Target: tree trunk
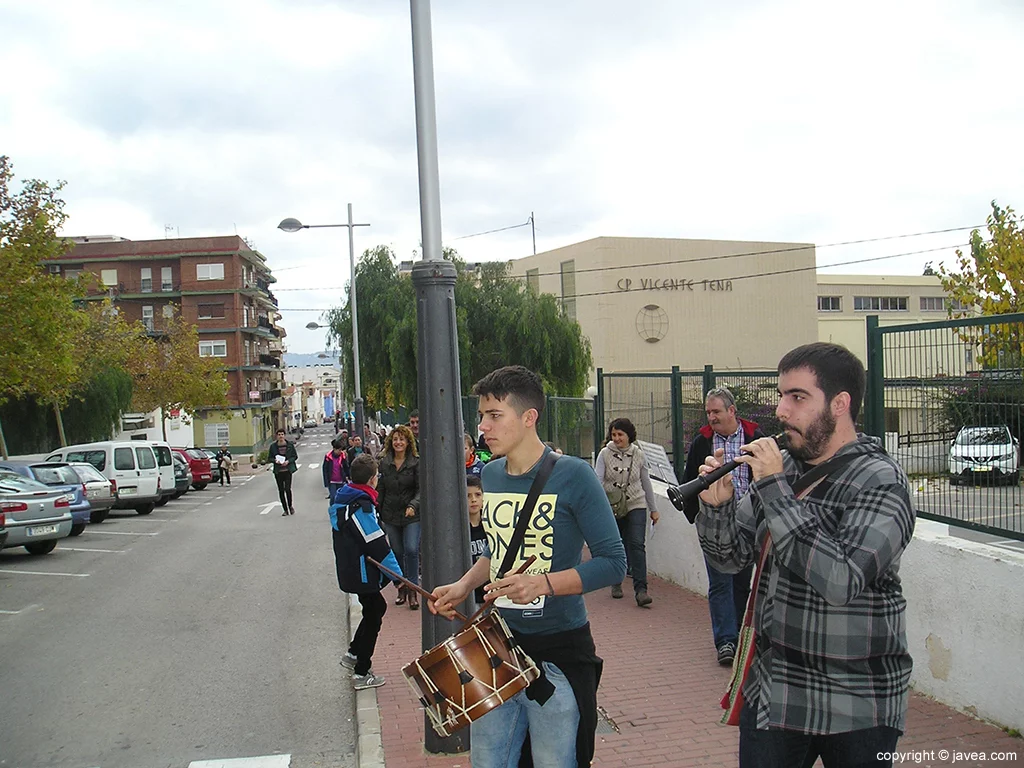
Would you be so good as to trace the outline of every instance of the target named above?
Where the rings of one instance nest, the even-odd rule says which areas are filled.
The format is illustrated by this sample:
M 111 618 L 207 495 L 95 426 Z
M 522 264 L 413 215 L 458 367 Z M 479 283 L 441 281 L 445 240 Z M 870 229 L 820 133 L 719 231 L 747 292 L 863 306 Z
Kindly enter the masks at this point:
M 8 450 L 4 434 L 3 433 L 2 425 L 0 425 L 0 454 L 1 452 L 4 460 L 10 459 L 9 458 Z
M 53 402 L 53 407 L 56 419 L 61 447 L 67 447 L 67 442 L 61 412 L 59 407 L 56 401 Z

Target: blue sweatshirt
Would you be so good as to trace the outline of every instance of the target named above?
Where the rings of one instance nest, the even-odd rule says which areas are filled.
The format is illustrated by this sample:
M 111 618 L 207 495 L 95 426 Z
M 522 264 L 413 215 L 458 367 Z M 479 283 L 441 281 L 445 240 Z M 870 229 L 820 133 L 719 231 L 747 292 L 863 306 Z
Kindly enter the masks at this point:
M 510 572 L 516 570 L 530 555 L 537 555 L 537 560 L 527 572 L 533 574 L 575 569 L 581 578 L 584 593 L 622 582 L 626 567 L 624 547 L 606 495 L 592 468 L 577 457 L 562 456 L 557 462 L 536 505 L 522 548 Z M 541 461 L 520 477 L 508 475 L 504 456 L 487 464 L 482 473 L 484 499 L 481 520 L 487 536 L 486 556 L 490 558 L 490 574 L 493 581 L 502 561 L 520 509 L 526 498 Z M 528 606 L 518 606 L 503 597 L 496 602 L 502 616 L 513 630 L 526 634 L 548 634 L 576 629 L 587 623 L 587 613 L 583 595 L 540 597 Z M 584 542 L 588 547 L 592 558 L 585 563 L 580 562 Z

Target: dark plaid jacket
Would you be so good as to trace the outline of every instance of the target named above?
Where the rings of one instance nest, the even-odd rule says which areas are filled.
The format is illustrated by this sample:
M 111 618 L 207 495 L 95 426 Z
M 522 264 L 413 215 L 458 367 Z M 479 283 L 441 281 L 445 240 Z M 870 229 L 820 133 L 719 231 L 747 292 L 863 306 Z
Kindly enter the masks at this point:
M 701 545 L 711 564 L 725 572 L 737 572 L 755 561 L 770 530 L 774 545 L 758 587 L 754 624 L 758 636 L 754 661 L 743 691 L 746 702 L 757 711 L 757 728 L 778 727 L 814 734 L 842 733 L 884 724 L 904 731 L 912 662 L 906 643 L 905 602 L 898 573 L 901 554 L 911 540 L 916 516 L 904 472 L 875 439 L 861 435 L 838 451 L 858 456 L 838 469 L 802 499 L 796 499 L 790 485 L 806 469 L 785 453 L 785 477 L 777 475 L 754 482 L 745 498 L 714 508 L 702 502 L 696 525 Z

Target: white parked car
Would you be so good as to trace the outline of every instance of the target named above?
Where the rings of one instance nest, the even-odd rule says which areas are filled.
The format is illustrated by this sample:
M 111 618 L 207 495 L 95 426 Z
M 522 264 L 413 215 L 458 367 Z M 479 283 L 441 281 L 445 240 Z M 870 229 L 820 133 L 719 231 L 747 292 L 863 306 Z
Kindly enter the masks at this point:
M 1004 481 L 1012 485 L 1019 484 L 1019 445 L 1006 426 L 985 427 L 981 426 L 965 426 L 959 432 L 950 447 L 949 462 L 950 484 L 955 485 L 977 479 L 986 479 L 991 482 Z

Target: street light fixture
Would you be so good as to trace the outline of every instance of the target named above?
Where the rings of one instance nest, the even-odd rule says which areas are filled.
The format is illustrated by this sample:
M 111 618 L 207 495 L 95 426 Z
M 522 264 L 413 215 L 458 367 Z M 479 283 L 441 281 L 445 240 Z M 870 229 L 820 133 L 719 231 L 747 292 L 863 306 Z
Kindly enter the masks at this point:
M 354 427 L 358 435 L 363 435 L 364 415 L 363 401 L 361 394 L 357 311 L 357 298 L 355 272 L 354 239 L 354 227 L 369 226 L 369 223 L 353 223 L 352 203 L 348 203 L 347 207 L 348 221 L 344 224 L 304 224 L 296 218 L 289 217 L 282 220 L 278 226 L 281 231 L 292 233 L 303 229 L 348 227 L 350 272 L 350 302 L 353 331 L 353 371 L 355 403 L 354 401 L 355 419 Z M 309 323 L 306 327 L 310 329 L 322 327 L 315 323 Z

